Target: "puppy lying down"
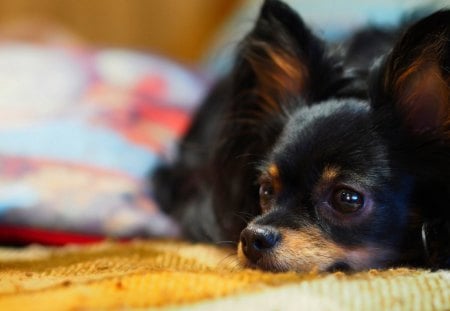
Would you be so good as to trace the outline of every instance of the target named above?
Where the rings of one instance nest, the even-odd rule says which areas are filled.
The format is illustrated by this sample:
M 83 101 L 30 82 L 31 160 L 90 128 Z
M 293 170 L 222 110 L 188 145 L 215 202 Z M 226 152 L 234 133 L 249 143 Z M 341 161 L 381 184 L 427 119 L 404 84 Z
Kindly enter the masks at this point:
M 179 146 L 178 156 L 174 162 L 159 168 L 153 179 L 156 197 L 164 210 L 179 220 L 187 237 L 193 240 L 214 242 L 229 241 L 236 242 L 238 255 L 243 265 L 271 271 L 309 271 L 359 270 L 403 265 L 439 268 L 450 268 L 450 10 L 443 10 L 417 21 L 412 21 L 390 31 L 373 28 L 361 29 L 340 45 L 328 44 L 316 36 L 304 23 L 299 15 L 281 1 L 265 0 L 253 29 L 247 34 L 238 47 L 234 66 L 229 74 L 221 79 L 211 91 Z

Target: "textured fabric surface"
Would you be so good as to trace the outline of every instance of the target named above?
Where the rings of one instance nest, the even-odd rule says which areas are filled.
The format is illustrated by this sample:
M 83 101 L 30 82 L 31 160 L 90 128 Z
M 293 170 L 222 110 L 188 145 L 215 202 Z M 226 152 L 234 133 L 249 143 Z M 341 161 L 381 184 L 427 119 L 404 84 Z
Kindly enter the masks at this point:
M 110 242 L 88 246 L 70 246 L 62 248 L 47 248 L 34 246 L 22 249 L 0 249 L 0 310 L 65 310 L 150 308 L 155 307 L 208 310 L 241 310 L 250 308 L 257 310 L 450 310 L 450 271 L 431 272 L 420 270 L 399 269 L 383 271 L 371 271 L 349 275 L 341 273 L 319 275 L 287 273 L 275 274 L 239 268 L 232 250 L 203 245 L 195 245 L 178 242 L 159 241 L 145 242 L 136 241 L 127 243 Z

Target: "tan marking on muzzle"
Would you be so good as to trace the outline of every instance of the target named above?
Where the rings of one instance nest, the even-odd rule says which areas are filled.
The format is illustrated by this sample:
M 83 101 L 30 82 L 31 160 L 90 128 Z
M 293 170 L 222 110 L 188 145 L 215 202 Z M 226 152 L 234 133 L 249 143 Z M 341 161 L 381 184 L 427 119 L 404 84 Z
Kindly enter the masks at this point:
M 283 270 L 305 271 L 316 270 L 322 271 L 334 263 L 337 259 L 345 256 L 345 250 L 337 245 L 325 236 L 320 229 L 313 226 L 309 226 L 300 230 L 286 229 L 279 229 L 282 236 L 280 243 L 273 253 L 277 266 L 283 267 Z
M 362 247 L 354 248 L 345 247 L 338 244 L 333 241 L 324 234 L 321 229 L 312 225 L 299 230 L 287 229 L 284 228 L 280 229 L 281 239 L 278 245 L 272 250 L 263 255 L 256 263 L 252 263 L 248 260 L 243 252 L 241 242 L 238 246 L 238 259 L 243 265 L 248 267 L 280 272 L 285 271 L 295 271 L 299 272 L 310 271 L 325 271 L 336 262 L 345 262 L 352 270 L 359 270 L 371 268 L 379 268 L 384 266 L 396 256 L 395 252 L 389 249 L 367 245 Z

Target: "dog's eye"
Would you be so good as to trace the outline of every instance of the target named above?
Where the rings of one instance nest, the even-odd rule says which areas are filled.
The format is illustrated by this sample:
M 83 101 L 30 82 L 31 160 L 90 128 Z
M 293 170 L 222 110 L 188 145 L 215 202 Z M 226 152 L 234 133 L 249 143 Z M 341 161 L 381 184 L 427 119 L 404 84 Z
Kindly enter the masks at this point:
M 260 185 L 259 191 L 259 195 L 260 205 L 263 212 L 268 210 L 270 207 L 274 194 L 274 189 L 271 183 L 265 182 Z
M 364 203 L 364 196 L 356 191 L 346 188 L 343 188 L 335 190 L 331 198 L 331 204 L 334 209 L 341 213 L 346 214 L 352 213 L 357 211 L 363 207 Z

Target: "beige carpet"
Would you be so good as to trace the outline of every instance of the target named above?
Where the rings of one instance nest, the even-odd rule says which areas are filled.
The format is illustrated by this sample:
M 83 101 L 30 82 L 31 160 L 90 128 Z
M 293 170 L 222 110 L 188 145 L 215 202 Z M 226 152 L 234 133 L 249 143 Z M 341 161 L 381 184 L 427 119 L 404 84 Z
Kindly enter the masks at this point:
M 350 275 L 339 273 L 321 275 L 286 273 L 278 274 L 242 269 L 238 266 L 232 250 L 203 245 L 195 245 L 171 241 L 137 241 L 123 244 L 111 242 L 82 247 L 48 248 L 35 246 L 17 250 L 0 247 L 0 310 L 80 310 L 103 309 L 150 309 L 155 307 L 205 310 L 450 310 L 450 271 L 431 272 L 420 270 L 399 269 L 383 271 L 371 271 Z

